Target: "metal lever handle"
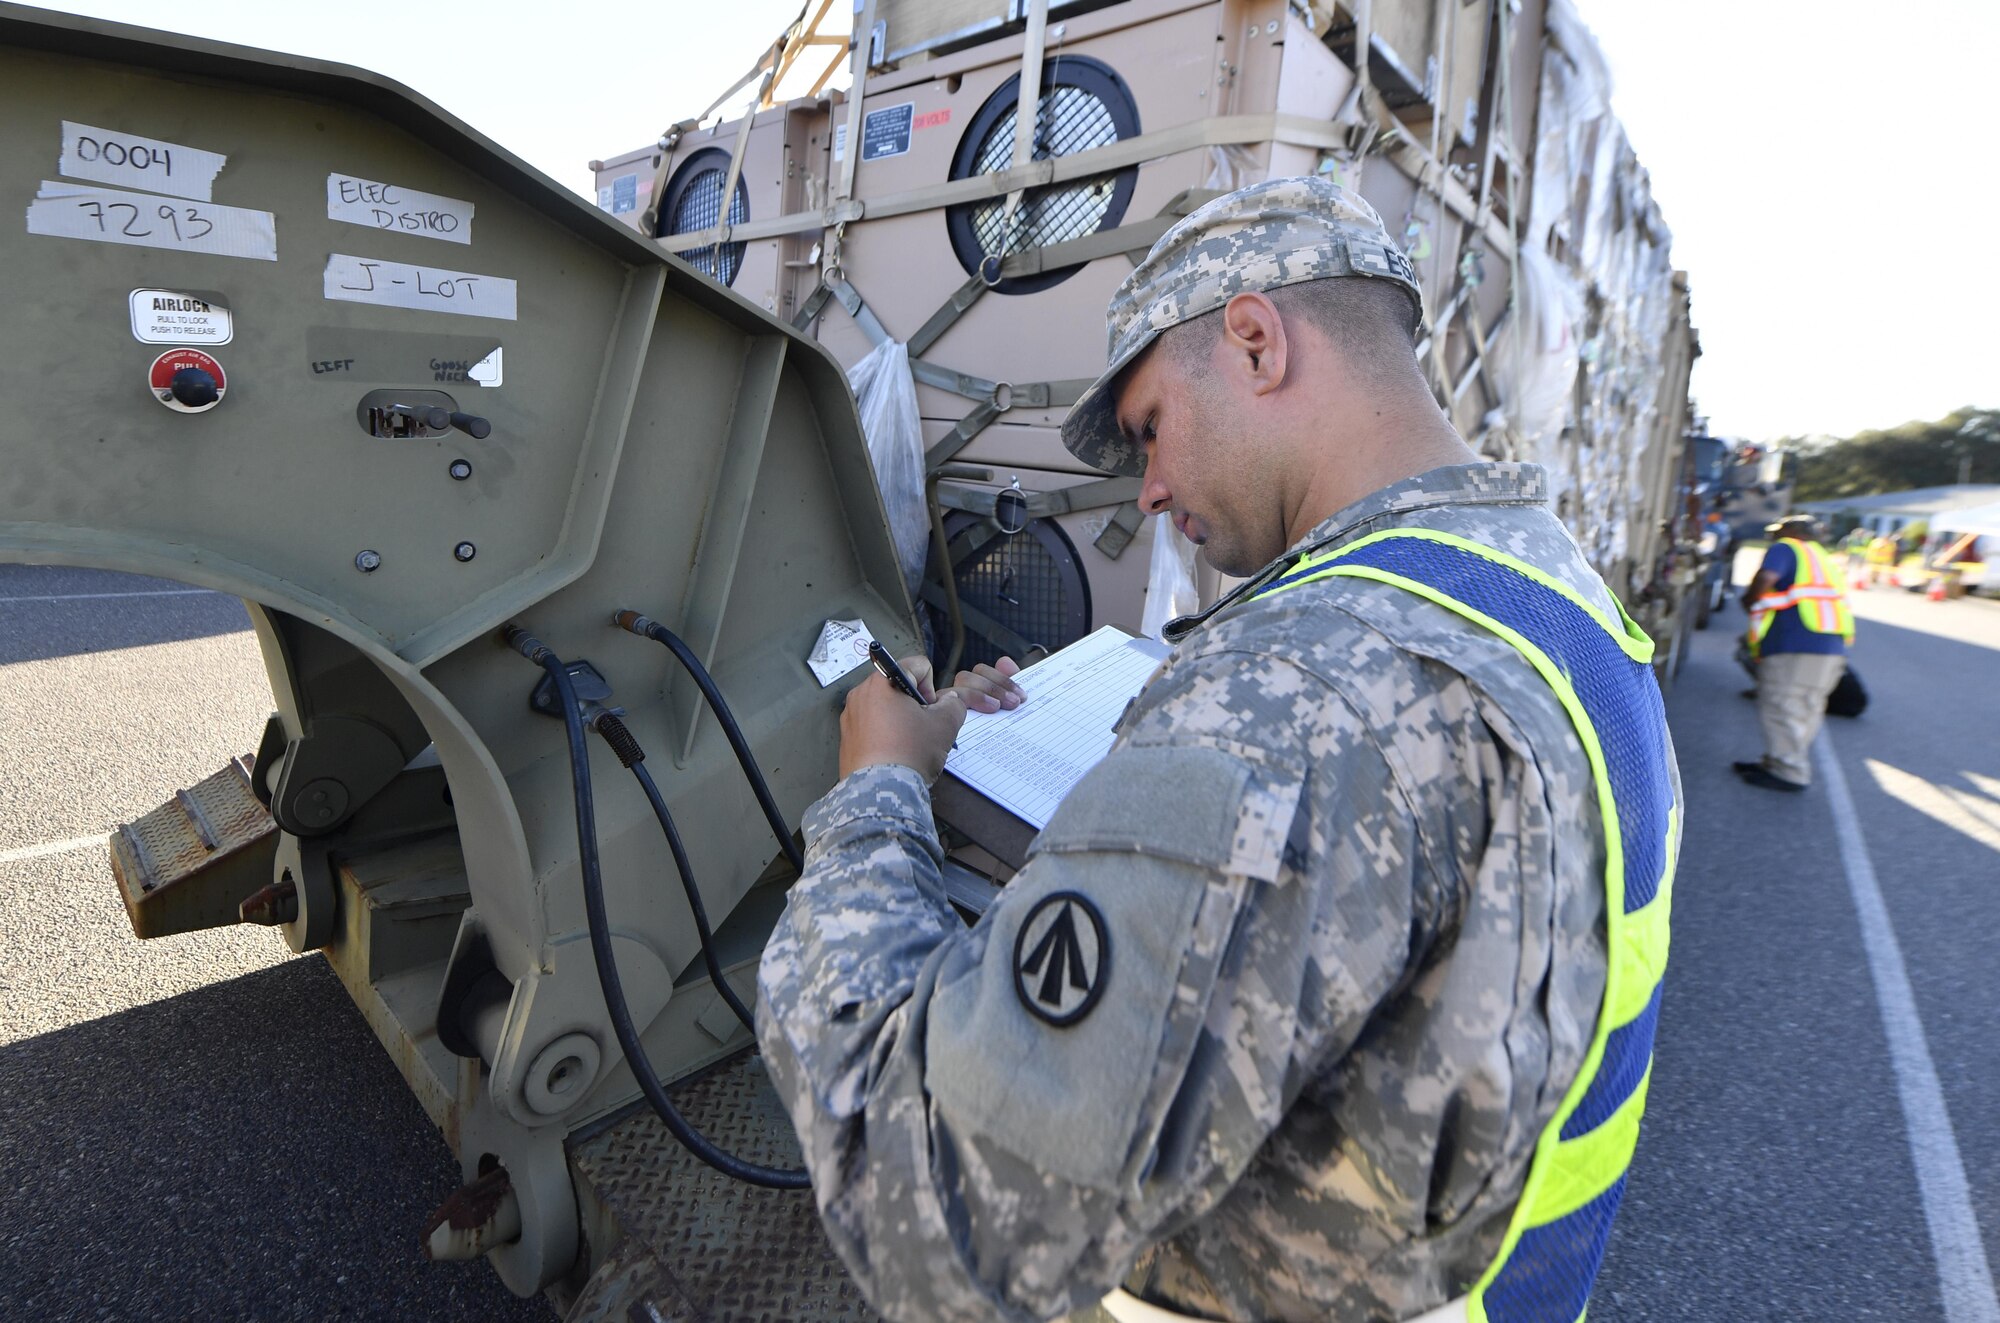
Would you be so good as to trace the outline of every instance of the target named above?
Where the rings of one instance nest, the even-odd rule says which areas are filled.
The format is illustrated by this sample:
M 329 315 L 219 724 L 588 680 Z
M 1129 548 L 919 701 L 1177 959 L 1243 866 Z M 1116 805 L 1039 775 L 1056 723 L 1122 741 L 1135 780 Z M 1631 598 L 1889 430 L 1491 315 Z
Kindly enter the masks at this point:
M 441 431 L 451 425 L 452 417 L 447 410 L 437 406 L 393 404 L 385 407 L 384 412 L 408 417 L 420 426 L 435 431 Z
M 484 418 L 460 412 L 449 413 L 449 425 L 464 432 L 475 439 L 484 439 L 491 434 L 491 422 Z

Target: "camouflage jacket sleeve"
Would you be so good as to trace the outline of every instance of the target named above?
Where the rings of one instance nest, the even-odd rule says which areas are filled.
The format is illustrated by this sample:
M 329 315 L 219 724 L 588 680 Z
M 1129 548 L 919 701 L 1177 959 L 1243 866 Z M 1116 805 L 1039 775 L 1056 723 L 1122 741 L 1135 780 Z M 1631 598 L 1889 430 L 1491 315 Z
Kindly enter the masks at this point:
M 1134 705 L 1117 748 L 1070 793 L 1019 873 L 975 928 L 953 919 L 937 885 L 938 850 L 919 778 L 896 768 L 853 775 L 808 813 L 809 863 L 766 952 L 760 974 L 759 1035 L 774 1080 L 797 1127 L 828 1234 L 872 1303 L 892 1320 L 1048 1319 L 1089 1306 L 1123 1279 L 1145 1248 L 1189 1226 L 1228 1192 L 1303 1088 L 1345 1052 L 1411 957 L 1413 826 L 1401 789 L 1359 720 L 1325 684 L 1282 659 L 1239 653 L 1179 658 Z

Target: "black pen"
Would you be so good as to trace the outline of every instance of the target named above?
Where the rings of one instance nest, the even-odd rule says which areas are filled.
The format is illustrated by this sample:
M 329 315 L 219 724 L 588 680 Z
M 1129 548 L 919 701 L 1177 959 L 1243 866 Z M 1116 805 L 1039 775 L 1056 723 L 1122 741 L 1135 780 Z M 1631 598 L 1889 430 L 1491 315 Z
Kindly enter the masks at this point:
M 895 687 L 924 706 L 932 705 L 923 696 L 915 684 L 878 640 L 870 640 L 867 649 L 869 658 L 877 671 Z

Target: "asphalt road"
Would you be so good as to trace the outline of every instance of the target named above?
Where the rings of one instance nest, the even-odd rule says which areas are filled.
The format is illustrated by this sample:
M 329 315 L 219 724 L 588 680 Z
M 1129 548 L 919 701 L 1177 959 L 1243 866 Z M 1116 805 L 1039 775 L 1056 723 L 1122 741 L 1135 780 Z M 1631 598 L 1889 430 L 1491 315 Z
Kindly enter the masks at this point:
M 0 567 L 0 952 L 0 1319 L 549 1319 L 545 1305 L 511 1298 L 482 1265 L 426 1265 L 416 1246 L 421 1219 L 459 1179 L 449 1154 L 321 960 L 291 955 L 269 931 L 228 930 L 139 943 L 131 937 L 101 850 L 102 835 L 254 746 L 270 701 L 241 605 L 227 598 L 100 572 Z M 1803 797 L 1744 787 L 1726 765 L 1757 752 L 1754 713 L 1728 654 L 1735 609 L 1701 635 L 1669 702 L 1686 788 L 1688 829 L 1675 900 L 1675 933 L 1646 1130 L 1590 1315 L 1596 1321 L 1947 1318 L 1918 1157 L 1935 1178 L 1940 1150 L 1957 1155 L 1979 1268 L 2000 1256 L 2000 964 L 1989 956 L 2000 910 L 2000 603 L 1934 603 L 1880 592 L 1856 599 L 1863 622 L 1854 657 L 1874 696 L 1869 713 L 1828 733 L 1880 891 L 1948 1122 L 1910 1134 L 1895 1061 L 1911 1058 L 1886 1027 L 1825 781 Z M 1950 1323 L 1995 1323 L 1977 1299 Z M 1932 1179 L 1931 1210 L 1950 1224 Z
M 242 603 L 168 583 L 100 572 L 0 566 L 0 916 L 0 1320 L 550 1320 L 546 1304 L 513 1298 L 483 1264 L 430 1265 L 420 1256 L 422 1219 L 461 1181 L 455 1161 L 321 958 L 294 956 L 269 929 L 230 929 L 137 942 L 117 898 L 101 837 L 255 746 L 272 701 Z
M 1745 616 L 1733 605 L 1702 634 L 1667 702 L 1685 787 L 1687 832 L 1675 889 L 1673 939 L 1645 1128 L 1590 1313 L 1594 1321 L 1881 1319 L 1992 1323 L 1991 1294 L 1947 1316 L 1897 1075 L 1823 774 L 1808 794 L 1789 796 L 1742 785 L 1727 764 L 1760 754 L 1753 705 L 1738 696 L 1748 681 L 1728 656 Z M 1916 1137 L 1927 1151 L 1954 1137 L 1986 1265 L 2000 1263 L 2000 972 L 1990 941 L 2000 909 L 2000 602 L 1933 602 L 1879 590 L 1854 596 L 1859 623 L 1852 661 L 1872 694 L 1868 713 L 1856 720 L 1830 719 L 1821 739 L 1833 749 L 1905 969 L 1951 1131 L 1919 1125 Z

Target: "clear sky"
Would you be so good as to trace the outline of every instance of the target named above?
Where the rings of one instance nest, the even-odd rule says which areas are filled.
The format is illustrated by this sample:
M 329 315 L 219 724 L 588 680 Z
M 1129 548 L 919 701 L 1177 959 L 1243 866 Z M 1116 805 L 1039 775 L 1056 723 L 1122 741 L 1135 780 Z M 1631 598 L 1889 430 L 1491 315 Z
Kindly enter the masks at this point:
M 1962 404 L 2000 405 L 2000 246 L 1990 238 L 2000 217 L 2000 182 L 1991 141 L 2000 121 L 2000 0 L 1674 0 L 1577 0 L 1614 69 L 1615 100 L 1675 235 L 1676 264 L 1689 270 L 1705 355 L 1696 367 L 1695 394 L 1719 433 L 1754 438 L 1853 431 L 1941 415 Z M 215 0 L 183 9 L 137 0 L 74 0 L 49 7 L 361 65 L 404 82 L 574 189 L 591 192 L 586 162 L 649 143 L 667 124 L 698 111 L 748 67 L 795 13 L 800 0 L 708 2 L 441 0 Z M 833 18 L 843 23 L 849 0 L 835 0 Z

